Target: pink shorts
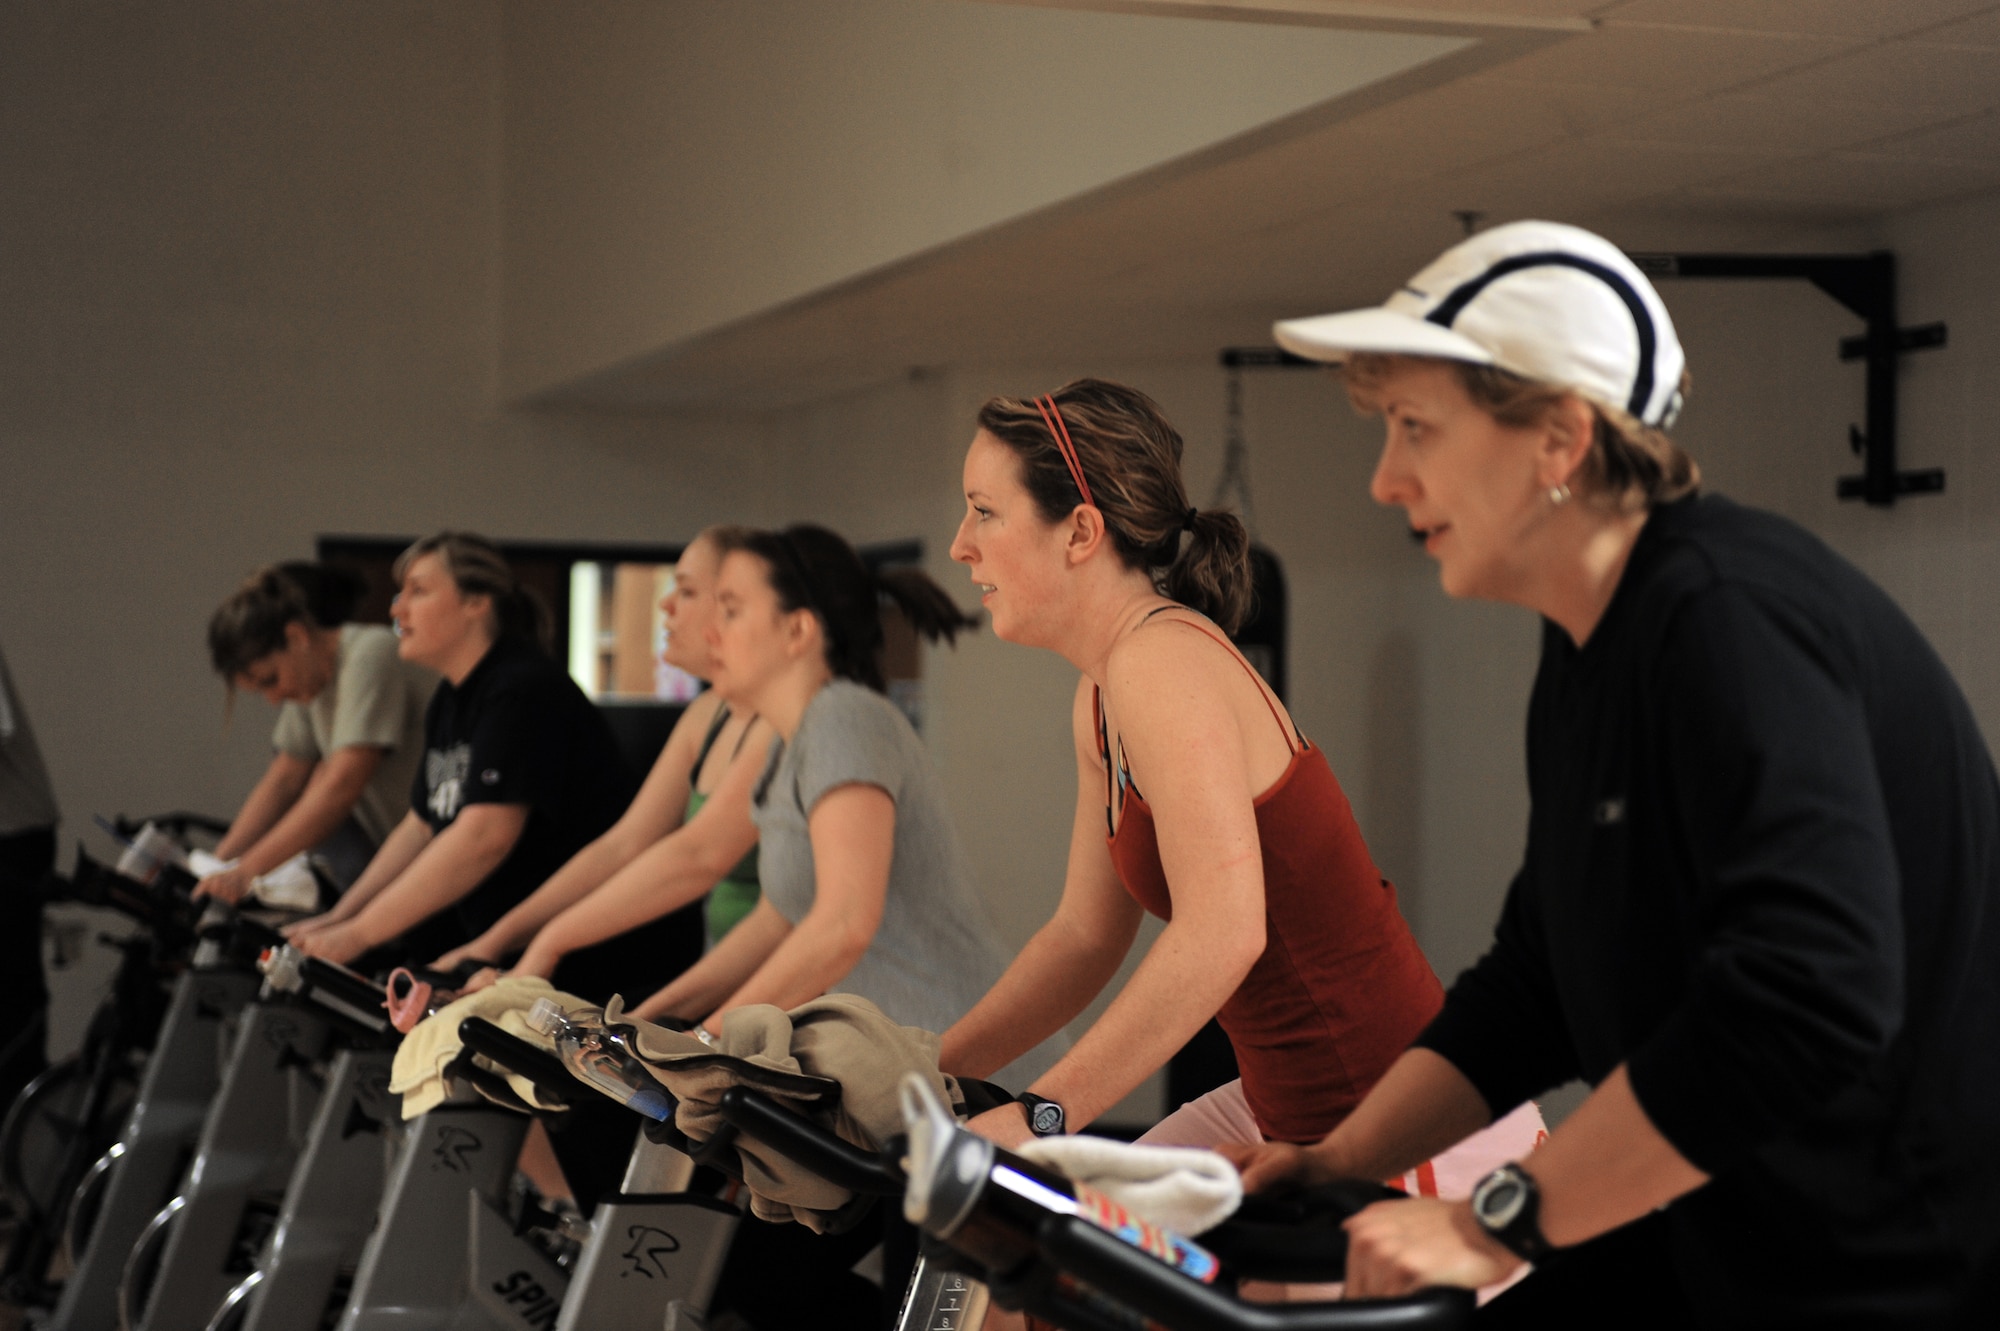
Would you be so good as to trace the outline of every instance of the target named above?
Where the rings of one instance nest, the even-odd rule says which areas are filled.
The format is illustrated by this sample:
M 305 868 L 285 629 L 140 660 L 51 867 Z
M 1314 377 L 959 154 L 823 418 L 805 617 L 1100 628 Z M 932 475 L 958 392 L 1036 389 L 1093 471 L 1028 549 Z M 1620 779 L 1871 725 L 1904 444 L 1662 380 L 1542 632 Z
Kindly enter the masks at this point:
M 1411 1194 L 1454 1200 L 1468 1199 L 1475 1184 L 1499 1165 L 1525 1157 L 1548 1136 L 1539 1108 L 1530 1101 L 1403 1176 L 1386 1182 Z M 1195 1147 L 1210 1147 L 1230 1142 L 1255 1142 L 1264 1140 L 1238 1081 L 1232 1081 L 1174 1111 L 1138 1139 L 1143 1144 Z M 1260 1294 L 1269 1301 L 1302 1301 L 1338 1298 L 1338 1285 L 1267 1286 Z M 1482 1303 L 1526 1273 L 1525 1267 L 1508 1281 L 1480 1290 Z

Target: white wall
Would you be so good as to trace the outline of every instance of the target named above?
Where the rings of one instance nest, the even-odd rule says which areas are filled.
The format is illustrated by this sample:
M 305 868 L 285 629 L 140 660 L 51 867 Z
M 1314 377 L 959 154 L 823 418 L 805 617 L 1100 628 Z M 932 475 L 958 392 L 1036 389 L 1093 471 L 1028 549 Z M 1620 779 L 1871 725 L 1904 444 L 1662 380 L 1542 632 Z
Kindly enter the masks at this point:
M 508 396 L 524 396 L 629 362 L 1198 150 L 1469 44 L 1463 37 L 1365 33 L 923 0 L 737 0 L 724 6 L 620 0 L 586 7 L 507 3 L 507 330 L 501 369 Z
M 205 664 L 206 617 L 246 573 L 272 559 L 309 555 L 318 532 L 409 533 L 455 524 L 502 536 L 675 540 L 722 512 L 752 521 L 764 516 L 763 432 L 758 422 L 507 413 L 493 405 L 498 311 L 499 29 L 492 3 L 247 6 L 216 1 L 160 7 L 6 6 L 0 19 L 0 379 L 0 637 L 38 731 L 72 835 L 96 812 L 232 808 L 268 755 L 269 709 L 247 698 L 225 728 L 221 685 Z

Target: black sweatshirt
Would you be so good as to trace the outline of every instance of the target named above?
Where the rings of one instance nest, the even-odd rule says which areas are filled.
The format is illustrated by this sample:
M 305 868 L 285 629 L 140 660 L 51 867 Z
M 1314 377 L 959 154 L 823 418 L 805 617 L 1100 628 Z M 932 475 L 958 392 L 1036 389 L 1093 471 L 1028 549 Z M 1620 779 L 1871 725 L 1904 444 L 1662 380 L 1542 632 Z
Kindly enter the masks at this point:
M 1642 530 L 1610 607 L 1582 650 L 1548 624 L 1528 721 L 1529 842 L 1488 953 L 1456 982 L 1440 1015 L 1419 1041 L 1464 1071 L 1497 1114 L 1576 1076 L 1595 1084 L 1626 1062 L 1639 1103 L 1661 1134 L 1713 1180 L 1668 1209 L 1676 1262 L 1706 1321 L 1764 1326 L 1882 1316 L 1907 1326 L 1942 1310 L 2000 1230 L 2000 789 L 1974 717 L 1945 667 L 1907 617 L 1863 575 L 1793 523 L 1712 496 L 1659 507 Z
M 426 714 L 426 758 L 413 786 L 412 805 L 436 832 L 449 825 L 466 804 L 519 804 L 529 811 L 520 836 L 504 860 L 453 908 L 449 947 L 473 939 L 521 901 L 624 814 L 636 787 L 607 721 L 559 664 L 525 640 L 499 639 L 459 686 L 441 682 Z M 554 976 L 557 987 L 601 1003 L 617 992 L 635 1004 L 699 959 L 704 941 L 698 902 L 564 957 Z
M 609 828 L 623 812 L 635 789 L 630 773 L 605 720 L 560 666 L 531 644 L 508 636 L 496 642 L 460 685 L 440 682 L 427 711 L 425 759 L 412 788 L 412 807 L 438 833 L 451 824 L 464 806 L 479 803 L 524 805 L 529 812 L 520 836 L 505 859 L 453 909 L 466 942 L 480 933 L 528 895 L 579 850 Z

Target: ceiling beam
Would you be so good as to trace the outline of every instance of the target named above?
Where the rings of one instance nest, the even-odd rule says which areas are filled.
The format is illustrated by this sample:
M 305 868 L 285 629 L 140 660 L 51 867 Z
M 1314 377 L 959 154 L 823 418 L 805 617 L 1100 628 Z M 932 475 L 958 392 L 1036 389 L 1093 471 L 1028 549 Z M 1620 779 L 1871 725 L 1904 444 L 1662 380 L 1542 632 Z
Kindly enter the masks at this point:
M 1432 34 L 1482 35 L 1511 30 L 1569 33 L 1589 32 L 1597 26 L 1591 18 L 1441 10 L 1391 3 L 1362 3 L 1357 0 L 981 0 L 986 3 L 1171 17 Z

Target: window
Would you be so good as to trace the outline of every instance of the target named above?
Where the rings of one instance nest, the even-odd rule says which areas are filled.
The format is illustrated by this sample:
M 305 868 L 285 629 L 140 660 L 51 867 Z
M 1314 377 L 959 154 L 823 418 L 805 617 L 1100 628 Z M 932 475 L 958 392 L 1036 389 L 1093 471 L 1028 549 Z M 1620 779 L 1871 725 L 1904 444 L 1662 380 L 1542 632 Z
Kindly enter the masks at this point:
M 580 560 L 569 565 L 568 672 L 592 700 L 623 702 L 652 701 L 682 704 L 692 700 L 702 689 L 702 681 L 662 660 L 668 639 L 662 603 L 673 587 L 673 564 Z
M 666 631 L 660 603 L 672 586 L 673 568 L 683 546 L 570 542 L 497 541 L 520 581 L 542 596 L 551 610 L 555 631 L 552 649 L 585 693 L 609 711 L 657 705 L 677 709 L 701 692 L 701 681 L 662 661 Z M 389 573 L 397 556 L 417 538 L 397 536 L 327 535 L 317 538 L 317 558 L 361 572 L 369 587 L 354 616 L 361 622 L 387 623 L 395 588 Z M 920 650 L 916 634 L 893 608 L 885 610 L 885 668 L 891 695 L 920 727 L 923 708 Z M 920 562 L 921 542 L 909 541 L 859 547 L 859 554 L 873 568 Z

